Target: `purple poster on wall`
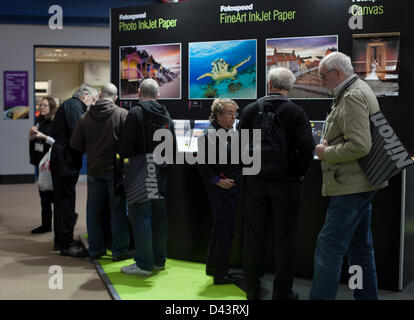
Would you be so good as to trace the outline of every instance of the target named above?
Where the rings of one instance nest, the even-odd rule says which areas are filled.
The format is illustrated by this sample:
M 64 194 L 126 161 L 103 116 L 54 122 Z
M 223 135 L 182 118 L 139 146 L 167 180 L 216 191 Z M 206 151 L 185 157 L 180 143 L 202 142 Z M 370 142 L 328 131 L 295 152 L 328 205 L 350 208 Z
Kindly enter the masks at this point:
M 28 71 L 4 71 L 4 120 L 28 119 L 29 108 L 28 95 Z

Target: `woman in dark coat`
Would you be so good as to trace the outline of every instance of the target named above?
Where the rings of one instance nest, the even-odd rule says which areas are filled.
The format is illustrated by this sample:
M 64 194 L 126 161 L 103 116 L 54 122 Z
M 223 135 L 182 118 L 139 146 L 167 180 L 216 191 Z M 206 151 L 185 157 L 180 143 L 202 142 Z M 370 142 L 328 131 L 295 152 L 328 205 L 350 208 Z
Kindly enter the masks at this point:
M 214 285 L 234 283 L 237 279 L 233 277 L 229 272 L 229 258 L 231 245 L 234 233 L 235 223 L 235 218 L 242 182 L 242 169 L 240 165 L 236 164 L 231 164 L 231 139 L 229 139 L 226 148 L 226 164 L 220 164 L 218 157 L 215 164 L 208 164 L 198 165 L 198 169 L 204 181 L 207 191 L 213 218 L 211 231 L 207 255 L 206 270 L 206 274 L 214 276 Z M 233 127 L 237 116 L 238 105 L 232 99 L 215 99 L 211 107 L 210 125 L 204 132 L 205 160 L 209 159 L 208 150 L 210 150 L 209 143 L 214 143 L 216 140 L 214 133 L 221 129 L 228 134 L 232 134 Z M 219 146 L 216 144 L 216 156 L 219 157 Z
M 54 142 L 54 138 L 50 137 L 52 121 L 57 110 L 57 106 L 55 100 L 51 97 L 45 97 L 41 99 L 40 109 L 40 113 L 37 119 L 37 124 L 30 129 L 29 134 L 29 139 L 30 163 L 38 168 L 38 166 L 41 160 Z M 52 214 L 53 192 L 52 190 L 42 191 L 39 190 L 42 213 L 41 211 L 42 222 L 41 226 L 32 230 L 31 233 L 38 234 L 52 231 L 51 230 Z

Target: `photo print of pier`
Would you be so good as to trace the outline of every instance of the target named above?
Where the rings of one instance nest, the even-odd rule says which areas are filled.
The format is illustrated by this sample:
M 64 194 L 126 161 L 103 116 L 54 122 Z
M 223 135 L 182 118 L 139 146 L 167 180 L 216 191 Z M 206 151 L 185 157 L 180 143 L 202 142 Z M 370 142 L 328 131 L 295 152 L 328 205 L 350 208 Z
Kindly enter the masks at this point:
M 289 69 L 296 75 L 296 81 L 292 89 L 289 94 L 289 98 L 306 99 L 312 99 L 331 98 L 328 89 L 322 87 L 322 83 L 318 73 L 319 64 L 323 57 L 332 52 L 338 51 L 338 35 L 329 35 L 327 36 L 314 36 L 287 38 L 278 38 L 266 39 L 266 77 L 271 68 L 276 67 L 284 67 Z
M 142 45 L 130 46 L 126 46 L 120 47 L 120 99 L 138 99 L 138 90 L 139 86 L 144 79 L 151 78 L 157 81 L 160 87 L 160 99 L 181 99 L 181 43 L 175 43 L 171 44 Z
M 189 99 L 210 99 L 219 98 L 242 99 L 257 99 L 256 86 L 256 51 L 256 40 L 234 40 L 232 41 L 194 42 L 189 44 Z
M 399 60 L 399 52 L 400 32 L 394 33 L 368 34 L 353 34 L 353 41 L 352 61 L 355 73 L 359 75 L 361 79 L 365 80 L 377 96 L 398 96 L 399 88 L 398 80 L 399 76 L 398 64 Z

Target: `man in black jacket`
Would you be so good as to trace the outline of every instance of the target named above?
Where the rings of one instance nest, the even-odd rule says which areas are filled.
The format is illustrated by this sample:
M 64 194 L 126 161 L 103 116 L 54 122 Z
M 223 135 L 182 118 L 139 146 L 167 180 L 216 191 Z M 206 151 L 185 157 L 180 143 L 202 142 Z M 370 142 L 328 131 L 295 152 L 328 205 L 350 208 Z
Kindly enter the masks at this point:
M 287 96 L 296 78 L 290 70 L 283 68 L 274 68 L 269 71 L 268 80 L 268 89 L 269 95 L 265 97 L 264 110 L 276 113 L 284 130 L 287 150 L 287 173 L 283 176 L 260 172 L 257 176 L 246 176 L 245 187 L 246 193 L 245 216 L 244 253 L 243 265 L 246 282 L 247 296 L 249 300 L 261 298 L 260 289 L 260 278 L 263 274 L 263 267 L 266 253 L 267 225 L 273 235 L 275 267 L 275 273 L 273 293 L 272 299 L 293 300 L 298 299 L 298 295 L 292 291 L 296 242 L 296 228 L 299 209 L 301 184 L 313 157 L 314 143 L 309 120 L 303 109 L 289 100 Z M 258 101 L 246 106 L 242 113 L 239 125 L 240 129 L 253 129 L 259 109 Z
M 167 241 L 167 234 L 166 193 L 167 173 L 166 168 L 159 168 L 159 193 L 161 197 L 157 199 L 152 199 L 142 202 L 128 202 L 128 214 L 131 224 L 133 232 L 135 249 L 134 259 L 135 263 L 120 269 L 123 273 L 132 275 L 149 276 L 153 274 L 153 269 L 157 270 L 161 270 L 165 269 Z M 165 106 L 158 103 L 159 93 L 159 87 L 157 82 L 153 79 L 146 79 L 141 83 L 138 94 L 140 101 L 138 105 L 129 111 L 126 119 L 124 132 L 121 141 L 120 156 L 126 160 L 132 157 L 153 152 L 156 144 L 153 140 L 154 126 L 159 124 L 160 128 L 167 129 L 174 135 L 174 127 L 173 122 Z
M 51 153 L 50 164 L 54 194 L 54 208 L 55 212 L 54 221 L 54 250 L 60 250 L 61 255 L 76 257 L 83 257 L 87 256 L 87 252 L 73 239 L 73 233 L 78 215 L 75 211 L 76 197 L 76 192 L 75 188 L 79 175 L 82 164 L 82 153 L 76 151 L 71 148 L 69 144 L 69 140 L 82 114 L 97 100 L 98 92 L 89 85 L 83 84 L 75 92 L 73 97 L 63 102 L 56 113 L 55 119 L 53 123 L 51 135 L 55 140 Z
M 101 213 L 107 204 L 109 209 L 112 240 L 112 254 L 114 262 L 131 258 L 129 251 L 129 234 L 126 202 L 125 195 L 115 196 L 114 169 L 114 159 L 115 153 L 119 152 L 119 143 L 128 110 L 119 107 L 114 103 L 118 99 L 116 86 L 110 82 L 102 87 L 98 101 L 81 117 L 70 139 L 70 144 L 73 149 L 82 153 L 86 152 L 88 161 L 88 169 L 87 184 L 88 188 L 87 203 L 87 225 L 89 248 L 88 248 L 90 259 L 97 259 L 106 254 L 104 237 L 104 233 L 101 224 Z

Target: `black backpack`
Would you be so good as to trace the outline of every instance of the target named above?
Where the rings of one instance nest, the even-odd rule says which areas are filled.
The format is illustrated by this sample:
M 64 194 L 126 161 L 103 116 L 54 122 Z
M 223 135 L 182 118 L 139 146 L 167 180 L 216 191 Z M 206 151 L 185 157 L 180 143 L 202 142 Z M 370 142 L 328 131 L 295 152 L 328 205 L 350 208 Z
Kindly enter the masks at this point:
M 261 164 L 260 175 L 268 175 L 280 177 L 286 177 L 288 169 L 288 161 L 286 133 L 278 115 L 287 109 L 286 100 L 274 98 L 264 97 L 257 101 L 259 110 L 253 122 L 253 129 L 261 129 Z M 251 130 L 250 147 L 251 152 L 259 146 L 253 146 L 252 132 Z M 267 102 L 278 105 L 273 108 L 265 108 L 266 101 Z
M 139 120 L 145 128 L 145 132 L 143 134 L 145 138 L 145 146 L 146 152 L 152 152 L 155 148 L 162 141 L 153 141 L 153 136 L 155 132 L 159 129 L 170 129 L 174 126 L 172 126 L 170 118 L 166 116 L 161 114 L 151 113 L 146 110 L 145 106 L 145 102 L 140 102 L 140 111 Z

